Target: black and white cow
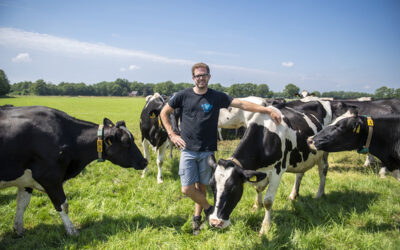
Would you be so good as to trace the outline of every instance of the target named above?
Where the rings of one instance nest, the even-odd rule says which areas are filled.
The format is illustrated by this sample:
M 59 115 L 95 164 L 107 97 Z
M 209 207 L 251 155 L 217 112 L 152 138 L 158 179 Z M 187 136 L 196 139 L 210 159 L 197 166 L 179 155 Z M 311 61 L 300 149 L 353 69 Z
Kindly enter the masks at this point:
M 346 99 L 338 100 L 332 100 L 331 103 L 333 115 L 333 120 L 350 110 L 355 110 L 360 115 L 367 115 L 371 116 L 391 114 L 400 114 L 400 99 L 394 98 L 388 99 L 370 100 L 365 101 L 355 100 L 344 100 Z M 368 154 L 365 161 L 364 166 L 368 166 L 375 161 L 372 155 Z M 382 166 L 381 171 L 380 169 L 379 173 L 383 178 L 385 175 L 386 167 Z
M 380 116 L 373 116 L 369 118 L 348 112 L 335 120 L 332 124 L 326 127 L 315 135 L 309 138 L 308 141 L 310 148 L 314 150 L 321 150 L 329 152 L 334 152 L 354 150 L 369 152 L 373 155 L 380 159 L 396 179 L 400 181 L 400 114 L 395 114 Z
M 218 120 L 218 128 L 219 138 L 222 142 L 223 139 L 221 130 L 222 128 L 227 129 L 238 129 L 242 126 L 246 128 L 248 127 L 248 123 L 251 119 L 254 114 L 253 112 L 247 111 L 238 108 L 232 107 L 220 109 L 220 112 Z M 258 105 L 267 106 L 267 102 L 262 97 L 248 96 L 250 97 L 239 98 L 239 99 L 258 104 Z
M 142 111 L 140 119 L 140 127 L 142 138 L 142 142 L 144 153 L 145 158 L 150 161 L 149 146 L 152 145 L 156 152 L 157 156 L 157 165 L 158 169 L 157 180 L 158 183 L 163 183 L 162 171 L 162 167 L 166 150 L 170 146 L 171 151 L 173 146 L 169 139 L 168 135 L 163 126 L 159 115 L 162 109 L 169 99 L 169 97 L 161 96 L 158 92 L 153 95 L 146 97 L 146 102 L 145 106 Z M 170 115 L 170 121 L 173 129 L 176 134 L 180 134 L 178 126 L 179 113 L 179 109 L 177 109 Z M 145 168 L 142 174 L 142 178 L 144 177 L 148 169 L 149 168 Z M 172 155 L 172 150 L 170 154 Z
M 121 120 L 115 125 L 105 117 L 102 126 L 91 122 L 76 119 L 59 110 L 41 106 L 11 107 L 2 106 L 0 110 L 0 188 L 14 186 L 18 187 L 17 202 L 17 210 L 14 225 L 14 229 L 18 235 L 22 235 L 24 231 L 23 220 L 24 211 L 29 203 L 33 189 L 46 192 L 60 216 L 68 235 L 77 235 L 78 232 L 68 217 L 68 203 L 63 188 L 63 183 L 79 174 L 89 163 L 96 159 L 108 160 L 115 164 L 127 168 L 144 169 L 147 163 L 135 143 L 132 135 Z
M 227 129 L 238 129 L 241 127 L 247 128 L 251 119 L 254 114 L 253 112 L 247 111 L 233 107 L 226 108 L 220 109 L 220 112 L 218 122 L 218 126 L 219 138 L 221 141 L 223 140 L 221 130 L 222 128 Z M 271 99 L 265 99 L 260 97 L 250 96 L 249 97 L 239 98 L 239 99 L 258 104 L 264 106 L 274 105 L 278 105 L 282 104 L 286 102 L 283 98 Z
M 243 184 L 248 181 L 256 188 L 257 194 L 255 207 L 265 206 L 265 214 L 260 233 L 264 234 L 268 229 L 271 223 L 271 209 L 282 175 L 286 172 L 303 173 L 318 163 L 321 181 L 317 196 L 320 197 L 323 193 L 327 168 L 324 152 L 312 152 L 307 145 L 307 138 L 315 134 L 331 122 L 331 111 L 329 102 L 323 101 L 311 101 L 307 102 L 298 101 L 291 103 L 283 104 L 277 111 L 281 113 L 282 123 L 277 126 L 271 119 L 269 115 L 256 113 L 251 121 L 249 126 L 231 158 L 226 160 L 220 159 L 217 164 L 210 156 L 209 163 L 215 170 L 210 183 L 214 196 L 214 210 L 209 219 L 210 226 L 225 228 L 230 224 L 230 214 L 241 198 L 243 191 Z M 261 201 L 262 191 L 269 185 L 263 201 Z M 296 183 L 293 189 L 298 188 Z

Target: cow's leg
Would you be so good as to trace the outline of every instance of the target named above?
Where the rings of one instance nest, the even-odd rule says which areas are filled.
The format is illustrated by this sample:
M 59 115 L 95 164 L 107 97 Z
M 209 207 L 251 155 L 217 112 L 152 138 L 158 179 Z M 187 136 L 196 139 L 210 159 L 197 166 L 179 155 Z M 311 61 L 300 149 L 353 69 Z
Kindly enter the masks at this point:
M 158 184 L 163 183 L 162 170 L 163 161 L 164 161 L 165 152 L 168 146 L 168 141 L 165 141 L 157 151 L 157 165 L 158 169 L 157 182 L 160 183 Z
M 379 173 L 380 177 L 382 178 L 386 178 L 387 169 L 384 165 L 383 167 L 383 163 L 381 163 L 381 167 Z
M 374 163 L 375 161 L 375 159 L 373 155 L 369 154 L 366 156 L 366 159 L 364 163 L 364 166 L 367 167 Z
M 265 209 L 265 215 L 262 224 L 260 232 L 260 235 L 267 233 L 271 225 L 271 211 L 275 196 L 280 183 L 282 177 L 283 171 L 279 174 L 274 173 L 270 176 L 268 176 L 269 180 L 269 185 L 263 200 L 263 205 Z
M 262 207 L 262 192 L 258 192 L 260 191 L 256 189 L 257 192 L 254 204 L 252 208 L 252 212 L 256 212 L 258 210 Z
M 268 181 L 264 181 L 266 182 L 261 184 L 263 185 L 259 185 L 262 183 L 259 183 L 255 188 L 257 193 L 256 195 L 255 202 L 252 208 L 252 212 L 256 212 L 258 210 L 262 207 L 262 193 L 268 184 Z
M 328 169 L 329 168 L 328 157 L 329 153 L 325 151 L 320 162 L 319 163 L 318 167 L 320 180 L 320 183 L 318 191 L 316 195 L 316 198 L 319 198 L 326 194 L 324 192 L 324 191 Z
M 20 236 L 22 236 L 25 230 L 24 227 L 24 223 L 23 219 L 24 213 L 30 201 L 32 192 L 32 189 L 30 188 L 19 187 L 18 189 L 17 200 L 17 207 L 15 219 L 14 224 L 14 231 Z
M 149 163 L 150 161 L 149 146 L 150 144 L 148 140 L 146 139 L 145 138 L 142 142 L 143 149 L 144 155 L 144 157 Z M 142 175 L 141 177 L 144 178 L 146 173 L 148 170 L 148 166 L 143 170 Z
M 57 176 L 42 176 L 38 178 L 35 178 L 44 189 L 48 195 L 54 206 L 56 210 L 59 214 L 63 222 L 65 228 L 68 235 L 75 236 L 79 235 L 79 233 L 70 220 L 68 214 L 68 204 L 62 185 L 62 178 L 57 178 Z
M 170 149 L 170 152 L 169 155 L 171 159 L 173 155 L 173 147 L 174 147 L 172 142 L 169 138 L 168 140 L 168 144 Z
M 222 133 L 222 129 L 220 128 L 218 128 L 218 132 L 220 141 L 223 141 Z
M 292 200 L 295 200 L 299 193 L 299 190 L 302 179 L 304 175 L 304 173 L 296 173 L 296 175 L 295 182 L 290 195 L 289 194 L 289 198 Z
M 60 216 L 63 222 L 63 223 L 68 235 L 76 236 L 80 234 L 79 233 L 72 223 L 68 215 L 68 203 L 66 198 L 65 201 L 62 205 L 61 203 L 61 211 L 59 211 Z
M 398 169 L 395 170 L 390 173 L 393 175 L 394 179 L 395 177 L 399 182 L 400 180 L 400 170 Z

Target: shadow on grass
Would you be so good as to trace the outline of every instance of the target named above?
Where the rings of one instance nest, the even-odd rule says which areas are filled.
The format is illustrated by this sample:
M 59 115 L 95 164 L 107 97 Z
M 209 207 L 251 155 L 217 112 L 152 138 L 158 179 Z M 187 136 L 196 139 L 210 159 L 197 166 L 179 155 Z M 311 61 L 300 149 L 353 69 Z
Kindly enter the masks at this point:
M 14 194 L 0 194 L 0 206 L 9 204 L 12 201 L 16 200 L 17 193 L 16 195 L 16 193 Z
M 22 249 L 65 248 L 65 246 L 73 246 L 79 249 L 104 243 L 110 240 L 109 238 L 120 233 L 133 233 L 154 228 L 156 230 L 163 227 L 172 227 L 179 233 L 184 233 L 181 228 L 187 219 L 180 216 L 160 216 L 153 218 L 146 217 L 141 215 L 137 215 L 130 217 L 125 217 L 115 218 L 108 216 L 104 216 L 100 221 L 91 221 L 81 224 L 79 229 L 80 235 L 76 237 L 66 235 L 66 232 L 62 223 L 49 225 L 42 223 L 26 231 L 23 237 L 19 237 L 12 231 L 3 233 L 0 239 L 0 249 Z
M 329 171 L 341 173 L 345 173 L 350 171 L 365 174 L 373 173 L 378 174 L 380 170 L 381 166 L 381 164 L 379 163 L 374 163 L 366 167 L 362 165 L 357 166 L 349 165 L 337 165 L 331 164 L 329 167 Z
M 179 179 L 179 156 L 175 157 L 173 157 L 173 158 L 169 160 L 170 164 L 170 170 L 165 172 L 165 176 L 169 179 L 175 180 Z
M 292 202 L 292 210 L 274 210 L 273 207 L 271 213 L 273 228 L 275 232 L 276 237 L 270 240 L 263 236 L 261 246 L 254 246 L 260 248 L 273 245 L 282 246 L 282 243 L 290 244 L 290 239 L 295 231 L 300 231 L 305 233 L 309 232 L 317 227 L 332 223 L 335 224 L 341 224 L 354 213 L 358 214 L 362 214 L 369 209 L 369 205 L 375 201 L 379 195 L 378 193 L 366 193 L 351 190 L 342 192 L 333 192 L 326 195 L 320 199 L 316 199 L 312 196 L 301 196 Z M 252 214 L 245 218 L 246 224 L 256 232 L 260 230 L 264 215 L 264 209 L 260 209 L 263 211 Z M 377 225 L 368 225 L 365 230 L 372 233 L 393 230 L 395 227 L 391 225 Z M 288 246 L 288 248 L 295 248 L 295 246 Z

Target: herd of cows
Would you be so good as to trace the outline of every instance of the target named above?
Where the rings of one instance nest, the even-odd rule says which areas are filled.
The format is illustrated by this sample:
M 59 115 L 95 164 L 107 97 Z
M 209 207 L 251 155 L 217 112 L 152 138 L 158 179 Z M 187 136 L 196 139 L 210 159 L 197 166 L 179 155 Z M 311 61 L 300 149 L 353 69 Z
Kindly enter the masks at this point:
M 318 164 L 320 183 L 316 198 L 324 195 L 325 180 L 328 170 L 328 153 L 355 149 L 362 153 L 369 153 L 380 159 L 383 165 L 396 179 L 400 181 L 400 99 L 385 99 L 369 101 L 349 100 L 326 100 L 315 97 L 308 97 L 289 102 L 280 99 L 274 100 L 267 100 L 257 97 L 247 97 L 246 100 L 276 109 L 282 115 L 282 124 L 276 125 L 267 114 L 254 113 L 234 108 L 221 109 L 218 128 L 237 128 L 243 125 L 247 128 L 237 147 L 229 158 L 216 160 L 213 156 L 208 159 L 209 164 L 214 170 L 210 185 L 214 195 L 214 210 L 209 218 L 209 225 L 218 228 L 224 228 L 230 225 L 230 215 L 242 197 L 244 183 L 248 182 L 257 190 L 257 196 L 254 208 L 264 207 L 266 213 L 259 233 L 264 234 L 271 225 L 271 210 L 280 181 L 285 172 L 296 173 L 296 179 L 289 199 L 295 199 L 299 192 L 300 183 L 305 172 Z M 24 212 L 29 203 L 33 189 L 46 192 L 62 220 L 68 235 L 77 235 L 78 232 L 68 217 L 68 203 L 63 188 L 63 183 L 79 174 L 90 162 L 97 159 L 101 161 L 108 160 L 122 167 L 143 170 L 143 178 L 147 169 L 150 145 L 156 150 L 158 171 L 157 182 L 162 183 L 162 166 L 165 154 L 171 143 L 159 117 L 162 108 L 170 98 L 157 93 L 147 97 L 140 119 L 140 126 L 144 156 L 137 147 L 132 134 L 126 127 L 124 122 L 120 121 L 115 124 L 105 117 L 101 125 L 74 118 L 59 110 L 41 106 L 15 107 L 11 105 L 0 106 L 0 175 L 0 189 L 12 186 L 18 187 L 16 212 L 14 230 L 19 235 L 24 234 L 23 218 Z M 175 133 L 179 133 L 179 109 L 169 117 Z M 261 194 L 268 185 L 264 198 Z

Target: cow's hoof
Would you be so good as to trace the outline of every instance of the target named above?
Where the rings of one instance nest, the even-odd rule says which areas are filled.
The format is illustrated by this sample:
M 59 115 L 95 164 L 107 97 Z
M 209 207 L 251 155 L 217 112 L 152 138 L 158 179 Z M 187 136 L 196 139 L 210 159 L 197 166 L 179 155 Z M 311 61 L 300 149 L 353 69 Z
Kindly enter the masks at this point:
M 296 199 L 297 195 L 295 195 L 291 194 L 290 196 L 289 194 L 289 199 L 293 201 Z
M 261 207 L 257 205 L 253 205 L 252 209 L 251 210 L 252 214 L 253 213 L 257 212 L 260 208 Z
M 157 182 L 158 184 L 162 184 L 163 183 L 163 179 L 162 178 L 158 178 Z
M 26 229 L 22 227 L 20 228 L 14 228 L 14 231 L 17 237 L 23 237 L 24 234 L 26 230 L 24 230 Z
M 79 231 L 77 229 L 73 228 L 71 228 L 71 229 L 67 231 L 67 233 L 69 236 L 73 236 L 74 237 L 79 236 Z

